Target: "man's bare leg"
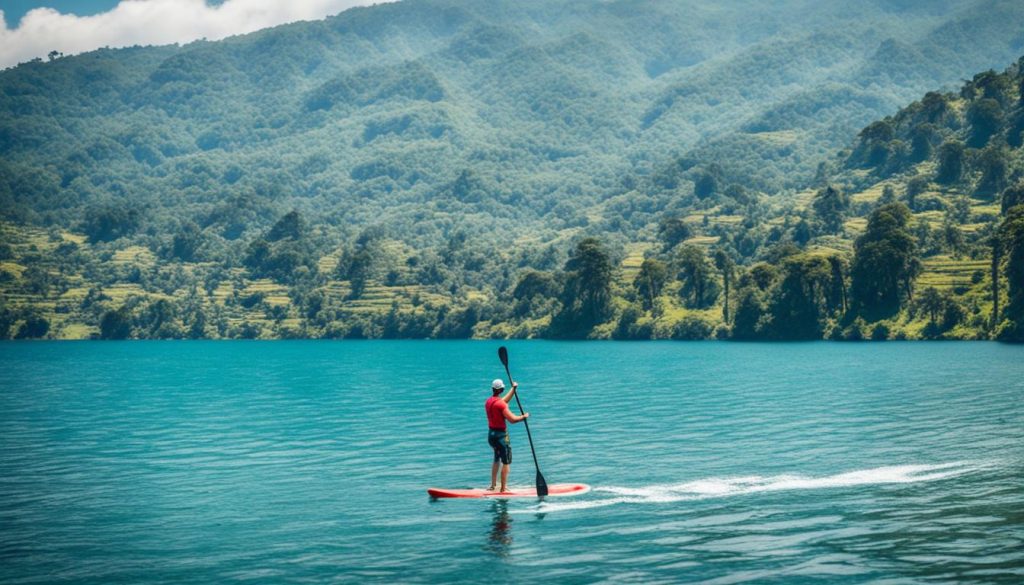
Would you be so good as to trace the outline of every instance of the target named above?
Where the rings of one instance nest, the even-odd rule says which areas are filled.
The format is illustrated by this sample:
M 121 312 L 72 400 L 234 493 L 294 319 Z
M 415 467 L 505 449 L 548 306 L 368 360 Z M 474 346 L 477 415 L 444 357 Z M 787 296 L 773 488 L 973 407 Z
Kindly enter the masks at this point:
M 509 473 L 510 468 L 510 464 L 506 464 L 502 466 L 501 473 L 501 493 L 507 492 L 507 481 Z
M 495 490 L 498 471 L 501 462 L 495 461 L 492 465 L 490 486 L 486 491 L 493 491 Z

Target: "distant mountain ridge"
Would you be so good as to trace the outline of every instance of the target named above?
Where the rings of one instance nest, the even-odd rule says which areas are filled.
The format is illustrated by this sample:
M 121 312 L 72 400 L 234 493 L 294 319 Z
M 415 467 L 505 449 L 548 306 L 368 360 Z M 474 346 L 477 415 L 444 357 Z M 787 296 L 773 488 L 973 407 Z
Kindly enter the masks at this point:
M 355 224 L 396 213 L 398 207 L 435 198 L 466 168 L 472 168 L 498 200 L 519 201 L 503 214 L 556 229 L 584 221 L 580 214 L 550 212 L 564 200 L 587 206 L 621 191 L 620 176 L 655 173 L 675 153 L 699 161 L 718 161 L 729 179 L 767 193 L 806 182 L 818 162 L 848 141 L 853 131 L 924 91 L 1015 58 L 1024 45 L 1017 23 L 1024 22 L 1024 8 L 1019 2 L 992 0 L 968 2 L 868 2 L 855 9 L 838 2 L 729 2 L 710 7 L 699 2 L 487 2 L 415 0 L 351 10 L 323 21 L 291 24 L 214 43 L 97 52 L 47 63 L 30 63 L 0 74 L 0 153 L 5 161 L 0 188 L 5 217 L 24 222 L 74 224 L 75 210 L 96 200 L 125 198 L 162 208 L 149 194 L 175 191 L 173 207 L 202 208 L 225 193 L 250 192 L 272 208 L 346 209 Z M 784 128 L 790 136 L 764 138 Z

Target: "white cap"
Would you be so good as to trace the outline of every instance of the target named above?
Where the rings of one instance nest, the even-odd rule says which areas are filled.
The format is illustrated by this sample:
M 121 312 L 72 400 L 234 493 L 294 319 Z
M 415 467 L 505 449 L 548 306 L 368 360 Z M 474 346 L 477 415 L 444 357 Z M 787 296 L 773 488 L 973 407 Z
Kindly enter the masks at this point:
M 492 390 L 503 390 L 505 387 L 503 380 L 499 379 L 495 379 L 492 383 Z

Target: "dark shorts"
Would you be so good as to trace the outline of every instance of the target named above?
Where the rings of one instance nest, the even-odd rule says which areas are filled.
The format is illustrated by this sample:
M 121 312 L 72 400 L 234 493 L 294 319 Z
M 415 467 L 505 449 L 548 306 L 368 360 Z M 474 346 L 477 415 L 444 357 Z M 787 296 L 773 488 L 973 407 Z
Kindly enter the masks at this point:
M 488 437 L 488 442 L 494 451 L 494 462 L 501 462 L 507 465 L 511 463 L 512 457 L 512 449 L 507 431 L 499 430 L 489 430 Z

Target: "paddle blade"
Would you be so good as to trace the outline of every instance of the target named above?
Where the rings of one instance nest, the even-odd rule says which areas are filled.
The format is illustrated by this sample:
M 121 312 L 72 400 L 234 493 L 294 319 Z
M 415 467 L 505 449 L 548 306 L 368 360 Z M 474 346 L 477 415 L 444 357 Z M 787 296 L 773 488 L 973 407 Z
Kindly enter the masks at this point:
M 547 484 L 539 469 L 538 470 L 536 476 L 536 488 L 538 497 L 543 497 L 547 496 L 549 492 Z
M 506 347 L 502 346 L 498 348 L 498 354 L 503 366 L 508 367 L 508 353 Z

